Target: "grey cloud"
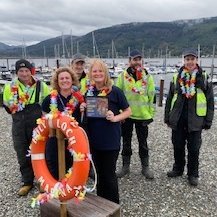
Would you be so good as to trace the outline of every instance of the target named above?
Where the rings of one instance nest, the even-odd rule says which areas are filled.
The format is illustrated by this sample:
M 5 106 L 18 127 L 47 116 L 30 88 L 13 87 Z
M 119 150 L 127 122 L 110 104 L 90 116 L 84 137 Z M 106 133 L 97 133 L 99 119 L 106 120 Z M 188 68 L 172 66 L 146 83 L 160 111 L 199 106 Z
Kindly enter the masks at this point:
M 0 0 L 0 21 L 1 29 L 0 42 L 11 44 L 21 44 L 23 39 L 28 43 L 32 43 L 34 41 L 40 41 L 63 34 L 69 34 L 72 29 L 72 35 L 82 35 L 99 28 L 112 26 L 118 24 L 132 22 L 170 21 L 184 19 L 190 19 L 206 17 L 217 16 L 216 8 L 217 4 L 216 1 L 210 0 L 184 0 L 180 1 L 168 0 L 150 0 L 152 1 L 140 0 L 135 1 L 129 0 L 93 0 L 89 1 L 83 0 L 76 1 L 64 0 L 34 0 Z

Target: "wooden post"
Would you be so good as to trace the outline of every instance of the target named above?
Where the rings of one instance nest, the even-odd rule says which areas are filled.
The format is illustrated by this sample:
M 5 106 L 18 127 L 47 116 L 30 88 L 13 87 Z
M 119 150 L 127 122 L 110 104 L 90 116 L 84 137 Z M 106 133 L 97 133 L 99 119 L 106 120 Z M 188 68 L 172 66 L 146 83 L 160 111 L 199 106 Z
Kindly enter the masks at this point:
M 159 100 L 159 105 L 158 103 L 159 107 L 162 107 L 163 95 L 164 83 L 164 79 L 161 79 L 160 82 L 160 87 Z
M 65 142 L 64 138 L 66 137 L 64 135 L 59 128 L 58 130 L 57 128 L 56 132 L 58 144 L 58 167 L 59 175 L 59 179 L 62 179 L 65 175 Z M 60 204 L 60 217 L 67 217 L 67 208 L 66 204 Z
M 58 60 L 57 58 L 56 63 L 57 68 L 59 68 L 59 58 Z
M 50 128 L 49 131 L 49 137 L 52 137 L 56 135 L 56 130 L 52 128 Z

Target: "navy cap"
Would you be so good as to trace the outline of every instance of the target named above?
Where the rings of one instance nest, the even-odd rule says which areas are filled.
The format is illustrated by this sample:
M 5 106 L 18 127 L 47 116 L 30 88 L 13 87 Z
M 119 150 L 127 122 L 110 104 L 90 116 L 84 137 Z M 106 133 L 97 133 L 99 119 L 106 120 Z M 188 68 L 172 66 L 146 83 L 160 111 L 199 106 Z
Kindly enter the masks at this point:
M 79 53 L 78 53 L 74 55 L 72 59 L 72 62 L 75 63 L 81 61 L 81 62 L 85 62 L 85 56 Z
M 186 49 L 183 53 L 184 58 L 187 56 L 193 56 L 197 58 L 198 57 L 197 50 L 193 49 Z
M 142 59 L 142 55 L 141 52 L 140 52 L 137 50 L 133 50 L 130 52 L 130 56 L 128 56 L 132 59 L 136 58 L 137 57 L 141 57 Z
M 28 61 L 24 59 L 22 59 L 18 60 L 15 64 L 16 74 L 18 72 L 20 68 L 24 67 L 29 69 L 31 72 L 32 67 L 31 63 Z

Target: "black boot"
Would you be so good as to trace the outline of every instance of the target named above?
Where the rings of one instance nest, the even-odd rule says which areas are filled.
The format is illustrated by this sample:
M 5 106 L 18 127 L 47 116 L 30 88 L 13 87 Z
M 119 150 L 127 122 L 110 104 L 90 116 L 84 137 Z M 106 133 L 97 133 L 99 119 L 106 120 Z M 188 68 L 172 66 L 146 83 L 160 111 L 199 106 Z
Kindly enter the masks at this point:
M 183 172 L 178 171 L 174 170 L 170 170 L 172 171 L 168 171 L 167 174 L 168 177 L 173 178 L 180 176 L 182 176 Z
M 175 163 L 173 166 L 173 169 L 172 170 L 167 172 L 167 176 L 171 178 L 175 178 L 176 177 L 184 175 L 183 174 L 184 169 L 180 169 Z
M 153 173 L 149 168 L 149 158 L 147 157 L 143 159 L 141 159 L 142 167 L 142 172 L 141 170 L 142 174 L 143 175 L 147 178 L 145 179 L 151 179 L 149 180 L 154 179 L 154 175 Z
M 189 175 L 188 180 L 190 185 L 193 186 L 197 186 L 198 184 L 198 177 L 190 176 Z
M 122 159 L 123 165 L 121 170 L 116 173 L 118 174 L 116 174 L 118 178 L 121 178 L 127 174 L 130 173 L 130 157 L 132 156 L 122 156 Z

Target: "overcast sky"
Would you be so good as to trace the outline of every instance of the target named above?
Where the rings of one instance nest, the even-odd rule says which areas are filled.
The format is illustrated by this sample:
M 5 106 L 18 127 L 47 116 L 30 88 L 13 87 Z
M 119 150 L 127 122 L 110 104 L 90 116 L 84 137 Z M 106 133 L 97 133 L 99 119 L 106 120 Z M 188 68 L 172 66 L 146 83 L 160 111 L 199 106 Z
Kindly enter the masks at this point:
M 63 34 L 70 34 L 71 30 L 73 35 L 80 36 L 97 29 L 123 23 L 138 22 L 171 21 L 183 19 L 191 19 L 217 16 L 217 0 L 79 0 L 75 1 L 71 0 L 0 0 L 0 42 L 1 42 L 11 45 L 17 45 L 22 44 L 24 40 L 27 45 L 36 43 Z

